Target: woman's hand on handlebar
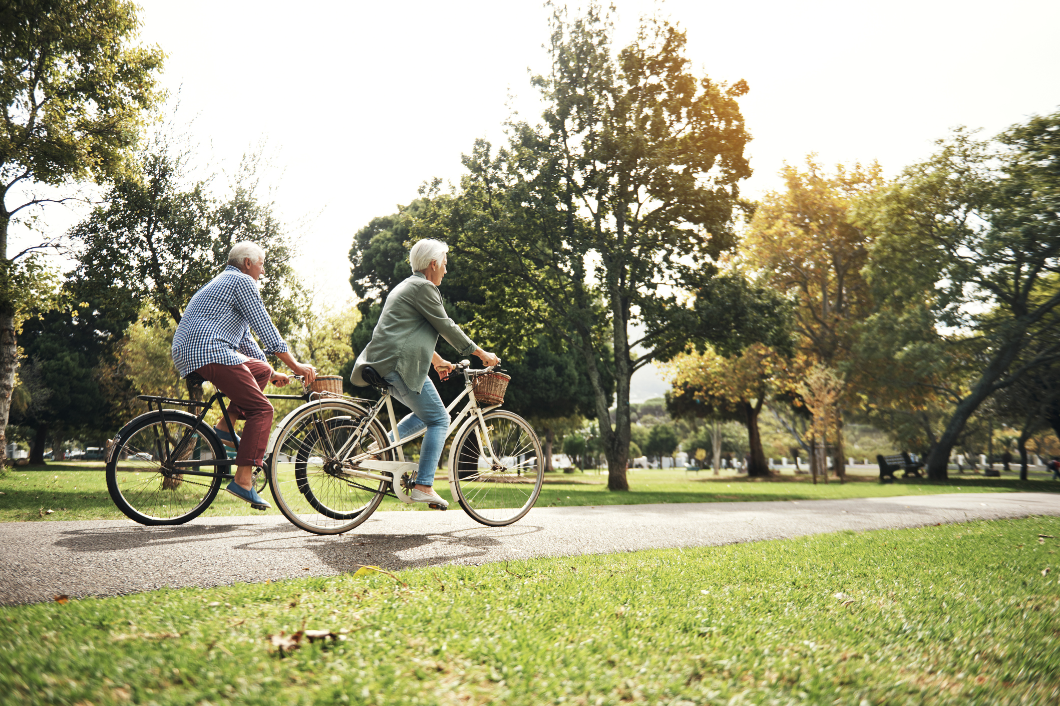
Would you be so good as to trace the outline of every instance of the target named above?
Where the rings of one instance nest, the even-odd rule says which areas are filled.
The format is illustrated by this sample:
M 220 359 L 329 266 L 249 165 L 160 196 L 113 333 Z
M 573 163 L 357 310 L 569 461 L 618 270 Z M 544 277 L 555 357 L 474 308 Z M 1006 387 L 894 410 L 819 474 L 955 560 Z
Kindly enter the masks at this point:
M 270 382 L 277 387 L 284 387 L 289 384 L 292 377 L 274 370 L 270 378 Z
M 487 352 L 479 348 L 474 351 L 474 353 L 482 362 L 484 366 L 493 367 L 500 364 L 500 358 L 491 352 Z
M 436 353 L 434 353 L 432 360 L 432 364 L 440 380 L 446 380 L 451 371 L 457 366 L 446 360 Z

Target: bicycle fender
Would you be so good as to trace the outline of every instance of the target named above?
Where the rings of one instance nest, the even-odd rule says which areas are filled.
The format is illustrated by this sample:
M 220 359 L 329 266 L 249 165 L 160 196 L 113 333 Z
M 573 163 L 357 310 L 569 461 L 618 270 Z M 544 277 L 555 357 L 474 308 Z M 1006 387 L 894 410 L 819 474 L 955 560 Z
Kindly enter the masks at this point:
M 179 410 L 165 409 L 161 411 L 156 410 L 145 413 L 133 418 L 120 429 L 115 437 L 107 442 L 109 444 L 106 456 L 106 464 L 113 462 L 113 456 L 117 449 L 122 439 L 126 437 L 127 430 L 145 418 L 157 418 L 160 414 L 164 414 L 168 422 L 171 419 L 178 420 L 182 418 L 188 422 L 189 426 L 192 426 L 198 416 Z

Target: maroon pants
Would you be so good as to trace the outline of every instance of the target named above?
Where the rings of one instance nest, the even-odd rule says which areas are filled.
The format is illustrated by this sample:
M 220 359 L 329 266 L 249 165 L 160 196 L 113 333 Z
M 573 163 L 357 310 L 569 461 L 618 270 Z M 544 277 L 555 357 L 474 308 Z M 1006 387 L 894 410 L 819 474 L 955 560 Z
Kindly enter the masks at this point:
M 208 364 L 195 371 L 222 391 L 230 400 L 229 410 L 231 418 L 246 420 L 242 433 L 236 460 L 236 466 L 261 466 L 271 430 L 274 413 L 274 408 L 262 392 L 272 375 L 272 368 L 265 362 L 252 359 L 241 365 L 231 366 L 219 364 Z

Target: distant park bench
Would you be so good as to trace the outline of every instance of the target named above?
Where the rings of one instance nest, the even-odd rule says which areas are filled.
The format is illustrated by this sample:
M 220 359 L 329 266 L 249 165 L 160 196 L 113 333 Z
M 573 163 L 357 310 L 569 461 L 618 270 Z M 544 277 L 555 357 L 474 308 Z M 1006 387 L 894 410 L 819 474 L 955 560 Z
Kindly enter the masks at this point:
M 921 461 L 913 461 L 910 455 L 906 452 L 902 452 L 896 455 L 878 455 L 877 459 L 880 469 L 880 482 L 883 483 L 893 482 L 896 478 L 894 474 L 898 471 L 903 471 L 903 478 L 907 478 L 913 476 L 921 477 L 921 469 L 925 464 Z

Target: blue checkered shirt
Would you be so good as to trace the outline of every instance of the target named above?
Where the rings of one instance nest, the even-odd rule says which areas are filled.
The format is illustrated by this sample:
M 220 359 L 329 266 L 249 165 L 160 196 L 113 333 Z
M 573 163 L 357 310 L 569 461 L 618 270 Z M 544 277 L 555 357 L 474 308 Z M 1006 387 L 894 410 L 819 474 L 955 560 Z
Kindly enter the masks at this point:
M 249 333 L 253 329 L 267 352 L 283 353 L 289 350 L 265 309 L 255 280 L 230 264 L 225 270 L 193 296 L 187 307 L 175 333 L 172 348 L 173 360 L 182 378 L 201 367 L 213 363 L 232 366 L 240 365 L 250 359 L 265 360 L 265 354 Z

